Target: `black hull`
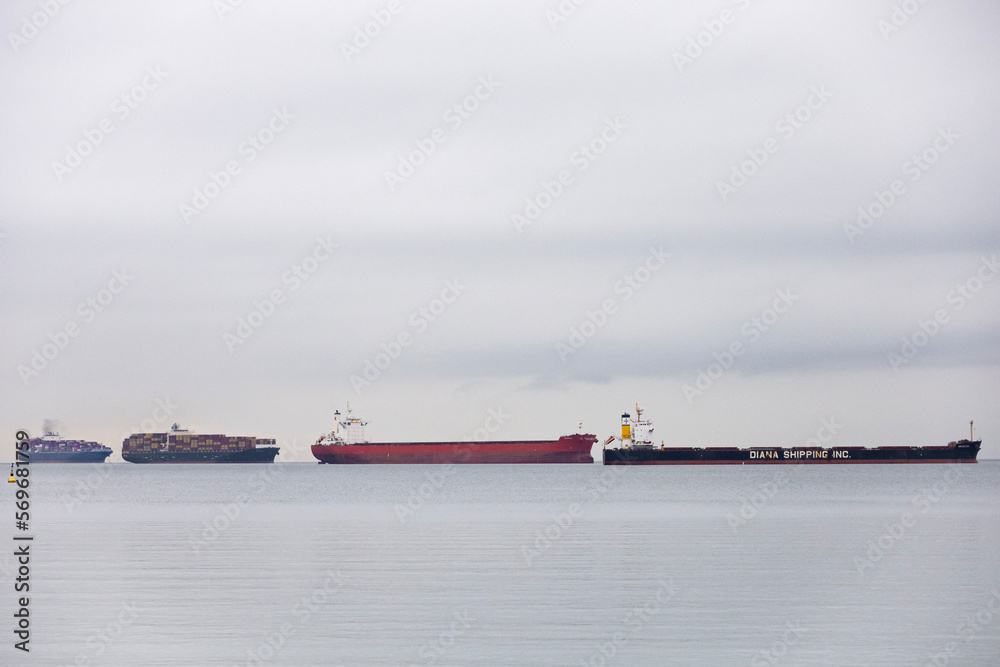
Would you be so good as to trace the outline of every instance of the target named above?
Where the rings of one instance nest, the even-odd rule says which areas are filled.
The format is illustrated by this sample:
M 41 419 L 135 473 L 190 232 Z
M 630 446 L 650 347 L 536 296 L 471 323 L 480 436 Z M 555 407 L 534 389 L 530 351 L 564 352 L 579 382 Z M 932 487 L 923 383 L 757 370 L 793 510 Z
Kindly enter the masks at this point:
M 962 441 L 939 447 L 898 447 L 872 448 L 850 447 L 815 448 L 765 448 L 753 449 L 717 448 L 604 449 L 603 465 L 781 465 L 790 464 L 884 464 L 907 463 L 975 463 L 982 441 Z
M 113 452 L 109 449 L 105 451 L 81 452 L 30 452 L 30 463 L 99 463 L 104 462 Z
M 123 459 L 132 463 L 147 463 L 151 464 L 176 463 L 272 463 L 279 451 L 279 447 L 258 447 L 238 452 L 192 451 L 179 451 L 135 452 L 123 453 Z

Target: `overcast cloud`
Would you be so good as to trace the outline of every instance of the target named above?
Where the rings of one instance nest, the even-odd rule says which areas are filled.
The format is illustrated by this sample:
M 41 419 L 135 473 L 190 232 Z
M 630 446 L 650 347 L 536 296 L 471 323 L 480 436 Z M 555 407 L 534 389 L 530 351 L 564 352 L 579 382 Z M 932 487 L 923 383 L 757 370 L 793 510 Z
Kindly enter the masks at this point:
M 3 5 L 0 235 L 2 432 L 39 431 L 44 418 L 60 419 L 66 436 L 96 439 L 120 451 L 121 438 L 168 403 L 170 419 L 198 431 L 276 437 L 287 447 L 283 459 L 310 460 L 308 447 L 349 400 L 374 439 L 455 439 L 471 435 L 495 409 L 511 415 L 496 437 L 555 437 L 582 428 L 604 440 L 638 401 L 667 445 L 800 445 L 830 416 L 843 424 L 837 443 L 938 445 L 967 436 L 970 418 L 984 441 L 983 458 L 1000 457 L 1000 264 L 1000 95 L 1000 7 L 986 0 L 922 4 L 910 15 L 891 1 L 610 3 L 591 0 L 564 17 L 557 2 L 244 2 L 42 3 L 18 0 Z

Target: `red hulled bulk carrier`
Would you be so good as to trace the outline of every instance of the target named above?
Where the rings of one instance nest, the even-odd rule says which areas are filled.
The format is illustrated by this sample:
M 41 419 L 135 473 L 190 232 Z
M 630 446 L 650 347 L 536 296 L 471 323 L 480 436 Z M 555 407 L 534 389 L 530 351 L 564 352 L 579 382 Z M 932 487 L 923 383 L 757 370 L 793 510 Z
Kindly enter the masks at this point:
M 594 463 L 591 450 L 597 438 L 590 434 L 565 435 L 555 440 L 475 441 L 461 442 L 419 442 L 373 443 L 366 440 L 364 428 L 367 423 L 351 415 L 349 410 L 345 418 L 337 410 L 332 431 L 320 437 L 312 447 L 312 453 L 321 463 L 336 464 L 411 464 L 444 463 L 494 464 L 499 463 Z

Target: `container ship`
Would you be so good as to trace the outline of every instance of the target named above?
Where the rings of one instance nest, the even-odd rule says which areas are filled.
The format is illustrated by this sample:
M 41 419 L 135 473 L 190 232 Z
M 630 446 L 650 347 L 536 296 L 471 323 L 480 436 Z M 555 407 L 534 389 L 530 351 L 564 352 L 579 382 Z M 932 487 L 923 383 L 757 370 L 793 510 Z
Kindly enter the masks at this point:
M 477 464 L 558 463 L 594 463 L 590 448 L 597 442 L 596 436 L 589 434 L 566 435 L 554 440 L 477 441 L 461 442 L 418 442 L 372 443 L 367 440 L 364 428 L 368 423 L 352 416 L 350 409 L 344 418 L 339 411 L 335 411 L 333 430 L 319 438 L 312 448 L 312 454 L 323 464 L 394 464 L 459 463 Z
M 738 465 L 753 464 L 878 464 L 901 463 L 976 463 L 982 440 L 973 440 L 972 425 L 970 421 L 970 439 L 950 442 L 946 445 L 917 447 L 904 446 L 860 447 L 762 447 L 748 448 L 726 447 L 668 447 L 655 445 L 651 437 L 653 430 L 651 422 L 642 419 L 643 410 L 636 406 L 637 417 L 633 420 L 628 413 L 622 415 L 621 438 L 610 437 L 604 442 L 603 465 L 677 465 L 722 464 Z M 607 448 L 616 439 L 619 446 Z
M 279 451 L 274 439 L 263 439 L 250 436 L 236 436 L 195 434 L 182 428 L 174 423 L 169 433 L 133 434 L 123 441 L 122 456 L 124 460 L 134 463 L 272 463 Z
M 96 442 L 80 440 L 64 440 L 55 429 L 46 424 L 43 437 L 30 439 L 30 463 L 37 463 L 55 462 L 60 463 L 98 463 L 103 462 L 113 453 L 112 449 Z

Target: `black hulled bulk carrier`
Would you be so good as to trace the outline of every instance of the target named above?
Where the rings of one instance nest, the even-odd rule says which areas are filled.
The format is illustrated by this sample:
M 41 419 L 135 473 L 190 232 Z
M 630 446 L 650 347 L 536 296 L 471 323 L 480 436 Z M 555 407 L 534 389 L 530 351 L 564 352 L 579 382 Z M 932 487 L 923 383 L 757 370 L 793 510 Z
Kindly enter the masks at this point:
M 757 464 L 868 464 L 923 463 L 976 463 L 982 440 L 974 440 L 970 421 L 970 439 L 954 441 L 942 446 L 822 447 L 761 447 L 749 448 L 727 447 L 665 447 L 662 442 L 658 447 L 651 438 L 653 428 L 651 422 L 642 419 L 642 410 L 636 406 L 637 417 L 633 420 L 628 413 L 622 415 L 622 438 L 609 437 L 604 444 L 603 465 L 670 465 L 729 464 L 734 465 Z M 619 445 L 610 449 L 606 446 L 617 440 Z

